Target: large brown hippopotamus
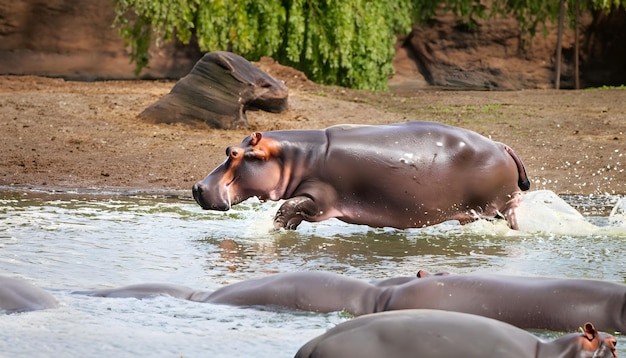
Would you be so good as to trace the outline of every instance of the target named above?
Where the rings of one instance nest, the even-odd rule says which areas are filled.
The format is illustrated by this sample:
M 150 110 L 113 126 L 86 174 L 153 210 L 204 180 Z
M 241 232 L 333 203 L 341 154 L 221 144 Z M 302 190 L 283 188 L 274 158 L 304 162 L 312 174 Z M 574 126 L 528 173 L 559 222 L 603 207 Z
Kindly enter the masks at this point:
M 168 295 L 192 301 L 241 306 L 279 306 L 306 311 L 323 312 L 346 311 L 357 316 L 384 311 L 411 309 L 434 309 L 475 314 L 499 320 L 526 329 L 544 329 L 564 331 L 577 329 L 582 322 L 591 321 L 601 330 L 626 332 L 626 285 L 597 280 L 502 276 L 461 275 L 431 276 L 423 278 L 401 278 L 396 286 L 389 279 L 379 283 L 373 283 L 328 272 L 314 271 L 281 273 L 235 283 L 211 292 L 202 291 L 183 286 L 166 284 L 139 284 L 119 288 L 80 292 L 91 296 L 144 298 L 157 295 Z
M 236 204 L 255 196 L 262 200 L 285 200 L 274 218 L 274 227 L 295 229 L 302 220 L 313 222 L 336 218 L 348 223 L 382 227 L 408 228 L 429 226 L 449 220 L 457 220 L 466 223 L 482 218 L 504 217 L 512 228 L 517 228 L 515 210 L 520 200 L 520 190 L 529 190 L 530 184 L 521 160 L 508 146 L 491 140 L 473 131 L 431 122 L 410 122 L 377 126 L 357 125 L 340 125 L 321 130 L 289 130 L 254 133 L 237 146 L 231 146 L 226 149 L 227 159 L 204 179 L 193 186 L 193 197 L 203 209 L 226 211 Z
M 50 294 L 42 289 L 35 286 L 22 279 L 13 278 L 4 276 L 0 276 L 0 313 L 14 313 L 51 308 L 56 308 L 58 304 L 55 298 Z
M 477 358 L 492 357 L 525 358 L 617 358 L 615 337 L 597 331 L 593 324 L 588 322 L 583 325 L 583 332 L 564 335 L 550 342 L 542 341 L 530 333 L 500 321 L 463 313 L 434 310 L 404 310 L 366 315 L 340 324 L 302 346 L 294 357 L 299 358 L 318 357 L 333 358 L 354 357 L 367 358 L 392 357 L 396 358 L 411 357 L 447 358 L 452 357 Z

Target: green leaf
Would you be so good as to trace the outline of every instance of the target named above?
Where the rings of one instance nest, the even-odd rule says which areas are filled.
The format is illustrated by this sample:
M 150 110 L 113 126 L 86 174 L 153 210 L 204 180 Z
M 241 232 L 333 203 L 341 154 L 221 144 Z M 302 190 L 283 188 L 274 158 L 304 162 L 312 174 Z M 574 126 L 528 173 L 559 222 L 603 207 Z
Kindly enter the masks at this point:
M 148 51 L 152 42 L 171 41 L 175 38 L 186 45 L 195 36 L 201 51 L 207 52 L 220 50 L 233 51 L 253 62 L 263 56 L 271 56 L 280 63 L 302 70 L 312 81 L 355 88 L 380 90 L 387 88 L 387 81 L 393 72 L 394 46 L 397 34 L 407 35 L 413 24 L 421 24 L 445 11 L 451 11 L 464 25 L 477 26 L 477 19 L 498 16 L 512 17 L 517 19 L 524 34 L 534 35 L 540 24 L 557 20 L 559 1 L 531 0 L 493 0 L 489 9 L 477 0 L 299 0 L 114 0 L 116 12 L 114 26 L 118 27 L 120 35 L 131 48 L 131 60 L 136 63 L 136 75 L 149 63 Z M 599 9 L 607 12 L 626 5 L 626 0 L 581 0 L 581 9 Z M 574 12 L 570 10 L 567 15 L 573 18 Z

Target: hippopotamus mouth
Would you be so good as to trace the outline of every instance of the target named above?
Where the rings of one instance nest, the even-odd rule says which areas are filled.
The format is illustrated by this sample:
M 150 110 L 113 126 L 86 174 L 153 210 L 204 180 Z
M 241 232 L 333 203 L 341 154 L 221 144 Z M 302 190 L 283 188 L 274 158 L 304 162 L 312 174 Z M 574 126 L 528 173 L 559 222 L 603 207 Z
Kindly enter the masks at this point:
M 222 190 L 218 190 L 219 194 L 215 199 L 222 199 L 220 200 L 213 200 L 213 193 L 207 191 L 206 187 L 199 183 L 195 184 L 193 187 L 192 192 L 194 200 L 205 210 L 209 210 L 228 211 L 232 205 L 230 197 L 230 191 L 232 183 L 234 183 L 237 178 L 237 176 L 223 186 Z

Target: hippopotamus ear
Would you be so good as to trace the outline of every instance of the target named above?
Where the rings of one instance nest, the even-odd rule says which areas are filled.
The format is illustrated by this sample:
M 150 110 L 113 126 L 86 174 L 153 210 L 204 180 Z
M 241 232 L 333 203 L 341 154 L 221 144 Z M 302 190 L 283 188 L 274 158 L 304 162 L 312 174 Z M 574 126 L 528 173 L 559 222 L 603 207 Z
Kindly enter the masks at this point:
M 593 340 L 597 334 L 597 331 L 592 323 L 588 322 L 586 323 L 585 323 L 582 329 L 585 336 L 589 341 Z
M 587 322 L 584 326 L 585 335 L 590 342 L 595 342 L 595 348 L 594 352 L 599 349 L 603 342 L 605 346 L 607 346 L 611 354 L 614 358 L 618 358 L 616 347 L 617 343 L 617 339 L 611 335 L 603 333 L 598 332 L 592 323 Z M 606 356 L 605 354 L 601 356 Z
M 253 146 L 257 145 L 260 141 L 262 138 L 262 134 L 259 132 L 255 132 L 250 135 L 251 139 L 250 145 Z
M 280 151 L 280 146 L 279 142 L 273 139 L 264 138 L 260 132 L 255 132 L 250 135 L 251 139 L 250 144 L 252 148 L 251 153 L 258 159 L 265 160 L 265 161 L 269 160 L 272 156 L 276 156 Z
M 602 344 L 601 338 L 599 333 L 593 324 L 587 321 L 581 329 L 583 333 L 583 335 L 580 340 L 582 347 L 585 351 L 591 352 L 595 352 L 599 349 Z M 616 357 L 615 346 L 615 340 L 611 335 L 602 339 L 609 349 L 614 357 Z M 581 339 L 584 337 L 586 339 Z
M 449 274 L 449 272 L 443 272 L 432 274 L 429 272 L 428 272 L 421 269 L 417 272 L 417 278 L 424 278 L 432 276 L 448 276 Z

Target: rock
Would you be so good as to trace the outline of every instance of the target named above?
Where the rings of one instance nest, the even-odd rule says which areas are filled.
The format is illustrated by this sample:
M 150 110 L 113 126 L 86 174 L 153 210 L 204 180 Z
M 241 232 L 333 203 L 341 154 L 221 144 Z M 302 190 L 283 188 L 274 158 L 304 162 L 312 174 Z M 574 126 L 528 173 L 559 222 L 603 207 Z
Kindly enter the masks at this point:
M 275 113 L 281 112 L 287 108 L 288 89 L 283 82 L 275 79 L 252 64 L 241 56 L 228 52 L 217 51 L 208 53 L 198 61 L 189 74 L 178 81 L 169 94 L 144 110 L 139 116 L 157 123 L 173 123 L 180 122 L 190 124 L 204 122 L 211 127 L 223 129 L 230 129 L 248 127 L 246 110 L 262 110 Z
M 478 21 L 475 28 L 463 25 L 452 15 L 441 15 L 424 25 L 414 26 L 410 34 L 400 37 L 396 47 L 396 56 L 394 60 L 395 75 L 388 83 L 395 92 L 405 92 L 434 87 L 457 90 L 513 90 L 537 88 L 541 89 L 554 88 L 557 33 L 555 23 L 547 23 L 545 28 L 540 27 L 534 37 L 521 33 L 518 22 L 511 18 L 495 18 Z M 623 85 L 626 80 L 626 72 L 622 69 L 626 55 L 626 10 L 618 9 L 607 15 L 601 12 L 583 12 L 581 19 L 580 79 L 582 87 L 606 85 Z M 561 88 L 574 88 L 574 30 L 566 26 L 563 37 L 563 54 L 561 80 Z
M 85 0 L 46 0 L 12 1 L 0 0 L 0 74 L 49 76 L 82 81 L 121 79 L 137 79 L 134 73 L 135 63 L 131 63 L 130 51 L 118 33 L 118 29 L 112 26 L 115 16 L 113 1 Z M 157 46 L 153 44 L 149 50 L 150 66 L 144 69 L 139 77 L 143 79 L 164 78 L 178 79 L 188 73 L 202 53 L 191 46 L 183 46 L 178 41 Z

